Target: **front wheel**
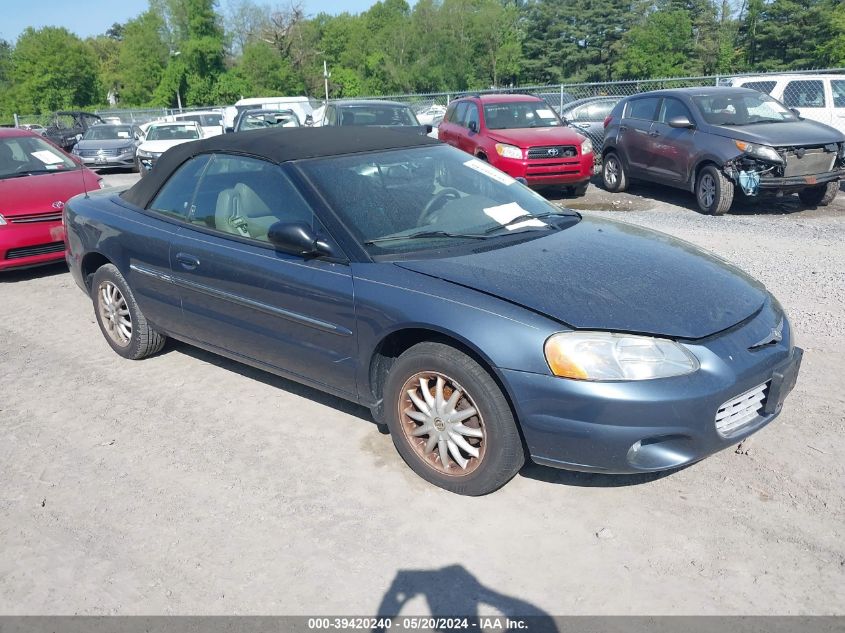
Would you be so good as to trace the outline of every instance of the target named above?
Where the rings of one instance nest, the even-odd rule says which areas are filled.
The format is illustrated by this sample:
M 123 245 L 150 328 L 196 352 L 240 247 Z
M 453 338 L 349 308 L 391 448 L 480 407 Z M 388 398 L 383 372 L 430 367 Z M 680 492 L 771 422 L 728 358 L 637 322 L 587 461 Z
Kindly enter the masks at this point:
M 707 165 L 701 170 L 696 183 L 696 196 L 699 208 L 703 213 L 713 215 L 722 215 L 728 211 L 732 204 L 734 193 L 734 186 L 714 165 Z
M 827 206 L 835 199 L 840 187 L 839 181 L 833 181 L 825 184 L 808 188 L 800 191 L 798 195 L 802 203 L 808 206 Z
M 466 354 L 446 344 L 427 342 L 417 345 L 404 352 L 391 367 L 383 394 L 386 419 L 396 449 L 412 470 L 431 483 L 457 494 L 476 496 L 493 492 L 509 481 L 524 463 L 523 447 L 510 406 L 496 383 L 487 371 Z
M 99 268 L 93 276 L 92 285 L 92 298 L 98 324 L 106 340 L 115 352 L 125 358 L 135 360 L 143 358 L 159 351 L 163 348 L 166 337 L 156 331 L 148 324 L 124 278 L 118 269 L 111 263 Z

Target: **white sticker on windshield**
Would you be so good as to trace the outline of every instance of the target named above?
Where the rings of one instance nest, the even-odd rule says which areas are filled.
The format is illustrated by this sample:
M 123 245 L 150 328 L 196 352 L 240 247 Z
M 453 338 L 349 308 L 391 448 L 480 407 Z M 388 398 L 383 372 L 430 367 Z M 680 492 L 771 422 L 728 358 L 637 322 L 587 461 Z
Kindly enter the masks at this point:
M 524 209 L 517 203 L 512 202 L 494 207 L 485 208 L 484 213 L 503 226 L 521 216 L 529 215 L 529 212 Z M 508 230 L 515 230 L 527 227 L 544 227 L 549 226 L 545 223 L 538 219 L 528 219 L 505 227 Z
M 540 118 L 549 119 L 554 119 L 555 116 L 552 110 L 548 109 L 538 109 L 537 114 Z
M 42 150 L 40 151 L 32 152 L 31 155 L 36 158 L 42 162 L 46 165 L 53 165 L 64 162 L 64 159 L 53 152 L 49 150 Z
M 462 164 L 465 166 L 489 177 L 505 185 L 510 185 L 516 182 L 516 180 L 487 163 L 483 161 L 474 158 Z
M 118 138 L 129 138 L 129 134 L 128 132 L 118 131 L 117 134 Z

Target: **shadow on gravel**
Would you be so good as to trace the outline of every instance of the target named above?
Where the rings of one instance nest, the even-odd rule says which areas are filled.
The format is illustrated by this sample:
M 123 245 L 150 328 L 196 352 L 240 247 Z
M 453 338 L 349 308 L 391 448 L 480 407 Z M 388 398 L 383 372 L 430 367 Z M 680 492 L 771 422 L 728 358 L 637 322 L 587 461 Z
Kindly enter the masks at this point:
M 605 487 L 609 488 L 633 486 L 652 482 L 664 478 L 689 467 L 689 465 L 671 470 L 649 473 L 643 473 L 624 475 L 618 475 L 595 473 L 587 473 L 557 469 L 528 462 L 520 471 L 519 475 L 529 479 L 568 486 L 601 488 Z
M 0 272 L 0 283 L 17 283 L 24 282 L 39 278 L 44 278 L 68 273 L 67 265 L 63 262 L 58 262 L 54 264 L 36 266 L 36 267 Z
M 555 633 L 559 630 L 553 618 L 543 610 L 527 601 L 500 593 L 484 585 L 461 565 L 456 564 L 438 569 L 399 570 L 379 606 L 377 616 L 385 618 L 397 618 L 407 602 L 423 598 L 431 616 L 438 618 L 467 618 L 468 630 L 481 630 L 485 628 L 505 629 L 505 618 L 529 619 L 531 626 L 526 626 L 531 632 Z M 464 624 L 444 622 L 442 626 L 425 627 L 433 631 L 452 631 L 462 629 Z M 481 617 L 481 604 L 493 608 L 501 616 Z M 484 620 L 494 620 L 500 618 L 502 626 L 484 626 Z M 392 627 L 373 627 L 372 632 L 383 633 Z
M 198 360 L 241 375 L 249 379 L 258 381 L 291 394 L 301 397 L 342 412 L 379 426 L 373 418 L 368 408 L 276 375 L 204 350 L 186 343 L 169 339 L 162 353 L 177 351 Z

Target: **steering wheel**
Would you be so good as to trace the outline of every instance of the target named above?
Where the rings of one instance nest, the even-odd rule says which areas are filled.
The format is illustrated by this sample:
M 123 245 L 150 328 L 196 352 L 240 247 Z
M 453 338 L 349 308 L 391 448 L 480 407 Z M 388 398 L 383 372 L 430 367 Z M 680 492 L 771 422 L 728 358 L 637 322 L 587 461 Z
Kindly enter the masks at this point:
M 434 212 L 438 210 L 450 199 L 454 200 L 461 198 L 461 193 L 457 189 L 450 187 L 446 187 L 440 191 L 426 204 L 421 213 L 418 220 L 418 226 L 422 226 L 429 223 L 430 217 Z

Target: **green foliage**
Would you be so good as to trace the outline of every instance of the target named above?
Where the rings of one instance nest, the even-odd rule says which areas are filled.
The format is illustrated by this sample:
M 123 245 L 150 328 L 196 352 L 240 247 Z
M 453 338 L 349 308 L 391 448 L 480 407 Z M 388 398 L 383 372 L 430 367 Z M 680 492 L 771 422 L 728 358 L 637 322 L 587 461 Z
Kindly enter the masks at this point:
M 151 9 L 124 24 L 113 24 L 104 34 L 82 41 L 64 29 L 52 27 L 24 32 L 14 46 L 0 40 L 0 118 L 9 119 L 13 111 L 29 114 L 73 106 L 89 106 L 104 102 L 108 93 L 117 92 L 122 106 L 199 106 L 232 102 L 243 96 L 308 94 L 320 97 L 324 94 L 323 60 L 328 63 L 330 97 L 482 89 L 497 86 L 717 74 L 845 65 L 845 2 L 838 0 L 656 0 L 379 0 L 363 13 L 307 16 L 298 4 L 274 9 L 263 0 L 225 0 L 225 16 L 217 0 L 149 0 Z
M 97 74 L 97 61 L 87 45 L 64 28 L 56 27 L 46 27 L 36 30 L 30 27 L 19 37 L 11 57 L 12 66 L 10 76 L 16 109 L 30 113 L 39 113 L 101 102 Z

